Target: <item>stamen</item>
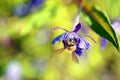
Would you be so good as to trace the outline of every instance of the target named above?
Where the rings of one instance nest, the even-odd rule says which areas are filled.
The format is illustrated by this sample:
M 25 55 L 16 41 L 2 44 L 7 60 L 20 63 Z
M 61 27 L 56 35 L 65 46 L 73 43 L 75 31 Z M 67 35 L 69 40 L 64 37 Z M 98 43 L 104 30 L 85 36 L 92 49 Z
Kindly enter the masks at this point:
M 94 43 L 96 43 L 95 39 L 89 35 L 85 34 L 81 34 L 83 35 L 90 38 Z
M 67 32 L 71 32 L 61 27 L 56 27 L 52 29 L 55 30 L 60 30 L 61 29 Z
M 88 37 L 92 40 L 93 40 L 94 43 L 96 43 L 96 40 L 95 42 L 94 38 L 89 35 L 85 35 L 87 34 L 84 35 Z

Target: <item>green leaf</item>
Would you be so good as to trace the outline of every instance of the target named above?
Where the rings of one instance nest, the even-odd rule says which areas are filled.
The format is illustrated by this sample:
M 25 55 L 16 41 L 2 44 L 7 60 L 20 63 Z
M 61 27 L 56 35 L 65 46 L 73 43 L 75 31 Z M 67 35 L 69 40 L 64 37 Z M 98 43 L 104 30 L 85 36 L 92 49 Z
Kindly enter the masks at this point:
M 109 19 L 108 18 L 104 13 L 103 11 L 98 8 L 98 7 L 91 3 L 85 2 L 83 5 L 83 10 L 90 19 L 92 23 L 91 25 L 90 25 L 93 30 L 102 37 L 106 38 L 108 40 L 115 46 L 118 51 L 119 51 L 120 47 L 119 49 L 118 37 L 117 39 L 116 34 L 110 23 Z

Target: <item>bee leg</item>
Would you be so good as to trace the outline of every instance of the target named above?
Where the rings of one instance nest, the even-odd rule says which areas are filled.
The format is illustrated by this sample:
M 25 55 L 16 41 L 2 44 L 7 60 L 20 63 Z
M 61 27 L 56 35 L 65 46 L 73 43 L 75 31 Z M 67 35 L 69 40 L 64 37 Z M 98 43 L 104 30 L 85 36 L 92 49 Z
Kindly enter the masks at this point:
M 62 49 L 58 49 L 54 51 L 54 53 L 59 54 L 63 52 L 66 48 L 60 48 Z
M 79 61 L 74 51 L 72 53 L 72 58 L 74 62 L 79 63 Z

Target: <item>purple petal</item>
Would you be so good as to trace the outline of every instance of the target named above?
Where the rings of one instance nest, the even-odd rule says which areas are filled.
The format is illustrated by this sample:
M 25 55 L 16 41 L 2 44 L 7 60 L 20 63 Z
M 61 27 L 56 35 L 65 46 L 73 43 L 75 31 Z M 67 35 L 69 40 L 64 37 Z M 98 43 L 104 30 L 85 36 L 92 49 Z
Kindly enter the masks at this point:
M 116 21 L 112 23 L 112 25 L 117 34 L 120 35 L 120 19 L 119 17 L 117 21 L 116 19 Z
M 54 44 L 59 41 L 61 40 L 65 40 L 65 39 L 79 37 L 75 34 L 77 33 L 68 32 L 63 34 L 62 34 L 56 37 L 52 42 L 52 44 Z
M 101 42 L 100 46 L 101 44 L 101 49 L 104 50 L 108 42 L 107 39 L 103 38 L 101 38 Z
M 83 55 L 82 54 L 82 50 L 78 48 L 75 50 L 75 53 L 79 56 Z
M 38 6 L 44 2 L 44 0 L 30 0 L 29 5 L 30 7 L 37 6 Z
M 52 42 L 52 44 L 54 44 L 59 41 L 65 39 L 65 37 L 63 37 L 67 34 L 63 33 L 65 34 L 62 34 L 56 37 Z
M 18 5 L 13 7 L 12 15 L 15 15 L 21 17 L 25 16 L 29 13 L 34 11 L 41 6 L 42 6 L 42 4 L 46 1 L 44 0 L 27 0 L 30 2 L 26 3 L 18 4 Z
M 81 27 L 81 23 L 78 23 L 73 30 L 73 32 L 77 33 L 78 31 Z
M 91 47 L 91 45 L 88 41 L 81 37 L 80 37 L 79 41 L 77 45 L 78 47 L 84 50 L 85 50 Z
M 67 32 L 65 36 L 66 40 L 68 38 L 75 38 L 75 39 L 79 38 L 79 35 L 73 32 Z

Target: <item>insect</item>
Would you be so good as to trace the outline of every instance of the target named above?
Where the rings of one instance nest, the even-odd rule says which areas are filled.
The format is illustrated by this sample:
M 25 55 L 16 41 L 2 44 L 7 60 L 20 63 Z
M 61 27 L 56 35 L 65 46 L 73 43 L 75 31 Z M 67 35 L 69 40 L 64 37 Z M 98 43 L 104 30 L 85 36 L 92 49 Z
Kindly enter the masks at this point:
M 58 49 L 54 52 L 58 54 L 59 54 L 63 52 L 63 51 L 67 49 L 68 50 L 71 52 L 72 52 L 72 58 L 75 62 L 79 63 L 78 59 L 74 51 L 76 50 L 76 43 L 77 43 L 74 39 L 70 38 L 66 40 L 64 40 L 62 41 L 64 45 L 64 47 L 60 49 Z
M 67 49 L 68 50 L 72 52 L 72 59 L 77 63 L 79 63 L 79 61 L 77 57 L 78 54 L 78 56 L 82 55 L 82 51 L 85 50 L 86 50 L 91 47 L 91 44 L 81 36 L 77 33 L 81 27 L 81 23 L 78 23 L 73 30 L 72 32 L 71 30 L 71 32 L 63 28 L 59 27 L 54 28 L 54 30 L 62 29 L 62 30 L 66 31 L 66 32 L 58 36 L 54 39 L 53 38 L 52 44 L 54 44 L 59 41 L 63 41 L 62 42 L 64 46 L 64 47 L 55 51 L 55 53 L 59 54 L 63 52 L 63 51 Z

